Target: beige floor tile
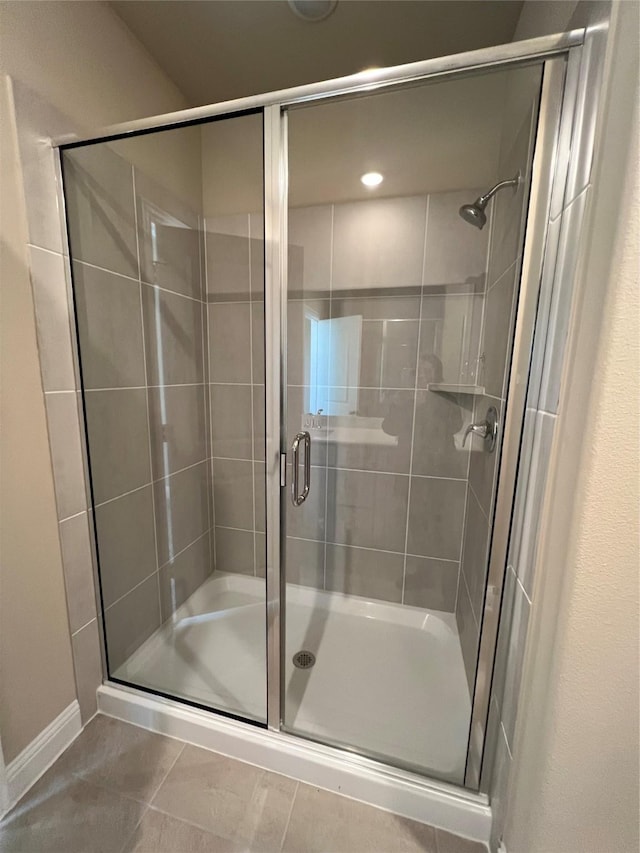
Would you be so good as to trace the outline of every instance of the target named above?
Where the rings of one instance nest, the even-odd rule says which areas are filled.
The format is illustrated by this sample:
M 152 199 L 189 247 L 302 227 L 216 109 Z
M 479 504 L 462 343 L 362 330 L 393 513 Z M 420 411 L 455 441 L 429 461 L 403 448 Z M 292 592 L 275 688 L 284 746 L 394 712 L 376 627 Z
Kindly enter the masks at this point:
M 249 845 L 251 849 L 263 851 L 278 850 L 285 830 L 296 785 L 294 781 L 202 749 L 187 745 L 153 800 L 154 807 L 223 837 Z
M 87 726 L 82 733 L 54 766 L 60 774 L 71 773 L 97 785 L 103 786 L 126 796 L 147 802 L 151 799 L 183 748 L 183 743 L 99 714 Z
M 336 853 L 427 853 L 436 853 L 435 830 L 431 827 L 388 813 L 341 796 L 314 788 L 301 783 L 298 788 L 283 848 L 288 853 L 312 853 L 316 851 Z
M 440 829 L 436 829 L 436 833 L 437 849 L 438 853 L 489 853 L 486 845 L 476 841 L 472 841 L 450 833 Z
M 240 848 L 232 842 L 160 812 L 149 809 L 131 837 L 124 845 L 121 853 L 240 853 Z
M 145 807 L 142 803 L 120 796 L 111 791 L 90 784 L 70 775 L 63 779 L 56 773 L 49 771 L 28 793 L 0 824 L 0 853 L 112 853 L 118 853 L 134 829 Z

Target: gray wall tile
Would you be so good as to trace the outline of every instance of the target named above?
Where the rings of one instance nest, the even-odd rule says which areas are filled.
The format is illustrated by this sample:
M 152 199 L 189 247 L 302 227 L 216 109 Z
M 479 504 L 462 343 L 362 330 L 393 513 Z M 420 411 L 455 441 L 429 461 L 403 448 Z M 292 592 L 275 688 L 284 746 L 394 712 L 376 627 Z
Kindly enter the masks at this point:
M 226 457 L 240 459 L 251 459 L 253 454 L 252 389 L 250 385 L 211 385 L 210 392 L 211 418 L 212 455 L 218 457 Z M 264 436 L 264 416 L 263 414 L 262 432 Z
M 489 524 L 472 489 L 467 489 L 467 495 L 463 542 L 463 552 L 461 568 L 464 573 L 472 608 L 477 622 L 481 623 L 488 563 Z
M 324 557 L 325 547 L 324 542 L 319 542 L 287 537 L 286 542 L 286 583 L 293 583 L 319 589 L 324 589 Z
M 252 380 L 254 384 L 265 384 L 265 311 L 264 302 L 260 301 L 253 301 L 250 308 L 251 328 L 251 360 Z
M 265 532 L 266 526 L 266 489 L 267 491 L 265 463 L 254 462 L 254 489 L 255 511 L 255 530 L 261 532 Z
M 150 424 L 150 435 L 153 475 L 155 479 L 159 478 L 192 465 L 207 458 L 208 450 L 206 438 L 205 387 L 201 384 L 158 388 L 149 388 L 148 397 Z
M 460 560 L 460 548 L 463 526 L 466 483 L 462 481 L 417 477 L 412 477 L 409 512 L 407 550 L 409 554 L 456 560 Z
M 145 284 L 142 288 L 142 298 L 148 385 L 203 383 L 203 312 L 201 303 Z
M 289 503 L 286 516 L 286 531 L 288 535 L 300 538 L 315 540 L 324 540 L 326 530 L 327 538 L 331 538 L 326 522 L 325 502 L 326 488 L 326 469 L 313 466 L 311 470 L 311 481 L 309 494 L 305 502 L 300 506 L 294 507 Z M 328 511 L 331 518 L 333 493 L 330 484 L 329 492 Z M 290 495 L 291 473 L 291 466 L 287 470 L 287 488 Z M 300 480 L 300 488 L 302 488 L 303 475 L 301 471 Z
M 266 564 L 267 560 L 266 549 L 266 533 L 254 532 L 254 539 L 255 565 L 255 573 L 257 577 L 265 578 L 266 574 Z
M 530 598 L 533 593 L 533 572 L 535 565 L 539 524 L 550 458 L 556 417 L 539 411 L 536 417 L 536 424 L 531 455 L 531 465 L 526 487 L 525 505 L 519 537 L 519 550 L 512 555 L 516 573 Z M 519 535 L 513 522 L 514 536 Z
M 74 517 L 60 522 L 60 536 L 70 630 L 72 634 L 96 617 L 96 603 L 91 548 L 87 518 L 87 514 L 84 512 Z
M 416 357 L 419 333 L 419 322 L 414 320 L 406 320 L 389 322 L 381 320 L 364 322 L 361 331 L 360 385 L 366 387 L 413 388 L 415 384 L 416 366 Z
M 211 573 L 210 537 L 208 532 L 160 569 L 158 576 L 160 591 L 161 617 L 163 622 L 172 616 L 174 611 L 196 591 Z
M 415 415 L 413 461 L 412 473 L 423 475 L 466 479 L 469 461 L 469 448 L 457 449 L 454 437 L 462 427 L 465 413 L 457 398 L 430 391 L 418 391 Z
M 470 203 L 486 189 L 471 189 L 458 192 L 436 193 L 429 196 L 428 218 L 424 275 L 424 284 L 429 287 L 444 284 L 458 284 L 473 281 L 484 281 L 487 255 L 488 228 L 481 230 L 471 227 L 461 219 L 458 212 L 461 205 Z
M 356 443 L 349 441 L 333 440 L 331 430 L 327 434 L 327 448 L 328 464 L 332 467 L 361 469 L 369 471 L 384 471 L 396 473 L 409 473 L 411 454 L 411 444 L 414 397 L 414 391 L 380 391 L 368 389 L 358 389 L 358 416 L 370 418 L 378 418 L 382 420 L 381 428 L 371 430 L 371 435 L 393 443 L 385 444 L 374 441 L 370 443 Z M 351 429 L 363 429 L 364 425 L 359 418 L 355 417 L 351 425 Z M 342 429 L 349 430 L 350 426 L 346 424 Z
M 512 620 L 509 638 L 509 649 L 506 664 L 503 699 L 502 700 L 502 721 L 509 746 L 513 751 L 515 731 L 515 724 L 517 712 L 530 610 L 530 604 L 521 586 L 516 581 Z
M 404 604 L 448 612 L 455 612 L 458 581 L 459 563 L 412 556 L 408 555 L 406 559 L 406 572 L 404 590 Z
M 288 231 L 290 268 L 288 280 L 288 289 L 290 296 L 294 294 L 303 294 L 307 297 L 319 293 L 328 292 L 330 283 L 331 269 L 332 206 L 328 205 L 302 208 L 288 208 Z
M 400 552 L 404 550 L 408 485 L 408 477 L 400 475 L 328 469 L 329 503 L 327 525 L 327 538 L 329 542 Z
M 134 168 L 141 278 L 145 281 L 201 300 L 201 249 L 202 235 L 199 227 L 198 214 L 186 206 L 184 202 L 139 169 Z M 197 134 L 196 128 L 189 132 Z
M 250 575 L 254 575 L 254 535 L 252 531 L 230 529 L 221 527 L 215 527 L 216 570 L 220 572 L 229 572 Z
M 479 349 L 485 297 L 478 294 L 433 295 L 425 287 L 422 303 L 420 327 L 420 360 L 417 383 L 419 388 L 424 388 L 431 382 L 479 384 Z
M 139 648 L 142 643 L 161 625 L 158 591 L 158 575 L 154 574 L 105 611 L 106 638 L 109 664 L 111 674 L 132 654 Z
M 77 692 L 82 724 L 85 725 L 97 711 L 97 701 L 96 692 L 103 680 L 101 653 L 97 621 L 93 620 L 71 637 L 74 668 Z
M 146 391 L 142 389 L 128 390 L 90 391 L 85 394 L 86 415 L 88 424 L 89 446 L 95 500 L 98 504 L 148 483 L 151 478 L 149 452 Z
M 150 485 L 95 508 L 95 521 L 98 545 L 103 599 L 107 607 L 130 590 L 157 569 L 152 496 L 152 486 Z
M 535 112 L 537 120 L 537 105 L 534 105 L 526 114 L 519 128 L 510 129 L 500 155 L 500 169 L 504 179 L 513 178 L 519 171 L 522 179 L 516 189 L 506 188 L 498 192 L 490 202 L 492 219 L 491 240 L 487 279 L 487 285 L 491 287 L 521 253 L 523 242 L 523 225 L 529 193 L 530 149 L 533 143 L 532 125 Z
M 217 219 L 207 219 L 206 246 L 207 280 L 207 291 L 210 301 L 246 301 L 250 299 L 250 243 L 248 235 L 248 216 L 236 217 L 243 220 L 245 227 L 245 235 L 225 233 L 227 226 L 223 223 L 217 226 Z M 218 232 L 218 227 L 225 229 Z
M 46 394 L 46 406 L 58 515 L 62 519 L 78 513 L 87 508 L 87 496 L 84 475 L 77 397 L 76 392 Z
M 80 342 L 82 373 L 85 388 L 105 388 L 142 386 L 146 384 L 145 379 L 140 290 L 139 282 L 76 262 L 73 266 L 73 277 Z
M 499 446 L 491 453 L 486 450 L 486 445 L 483 439 L 477 436 L 470 436 L 471 446 L 469 469 L 469 483 L 485 513 L 488 517 L 492 517 L 492 502 L 496 473 L 496 469 L 499 459 Z M 484 420 L 489 406 L 497 408 L 501 434 L 503 429 L 502 420 L 502 404 L 494 398 L 482 397 L 475 397 L 474 421 L 478 422 Z
M 473 696 L 479 637 L 479 631 L 473 616 L 470 601 L 463 576 L 461 575 L 456 606 L 456 620 L 469 692 Z
M 507 366 L 507 358 L 510 352 L 511 332 L 513 321 L 513 312 L 514 298 L 519 282 L 519 265 L 515 263 L 489 290 L 485 298 L 485 316 L 483 338 L 484 368 L 482 373 L 487 393 L 499 397 L 503 396 L 508 371 Z
M 265 456 L 266 436 L 266 426 L 265 415 L 266 397 L 264 385 L 252 385 L 253 413 L 253 458 L 257 460 L 264 460 Z
M 248 461 L 214 459 L 213 466 L 213 473 L 215 516 L 216 525 L 247 530 L 253 530 L 253 478 L 252 463 Z
M 227 304 L 222 303 L 208 305 L 209 337 L 209 360 L 210 382 L 251 383 L 251 349 L 250 314 L 251 306 L 247 303 L 235 303 Z
M 43 387 L 44 391 L 72 390 L 76 388 L 70 325 L 71 320 L 69 309 L 65 264 L 63 256 L 31 246 L 30 251 L 30 268 L 38 336 L 38 343 Z
M 328 544 L 326 552 L 326 589 L 347 594 L 400 603 L 402 599 L 403 569 L 404 558 L 402 554 L 392 554 L 367 550 L 360 548 Z
M 578 239 L 589 201 L 590 191 L 588 187 L 569 205 L 562 215 L 556 271 L 552 295 L 540 394 L 539 408 L 552 413 L 557 413 L 560 394 L 560 385 L 562 377 L 562 368 L 573 299 L 573 281 L 575 273 L 579 246 Z
M 84 261 L 109 270 L 138 278 L 132 167 L 114 152 L 109 145 L 98 144 L 81 147 L 64 152 L 65 195 L 68 215 L 70 246 L 74 259 Z
M 208 529 L 209 525 L 207 463 L 203 462 L 154 483 L 154 504 L 155 508 L 158 563 L 160 567 L 174 557 Z
M 334 291 L 342 289 L 390 287 L 394 288 L 421 285 L 424 245 L 426 210 L 426 198 L 422 197 L 384 199 L 338 205 L 334 212 L 333 271 L 332 287 Z

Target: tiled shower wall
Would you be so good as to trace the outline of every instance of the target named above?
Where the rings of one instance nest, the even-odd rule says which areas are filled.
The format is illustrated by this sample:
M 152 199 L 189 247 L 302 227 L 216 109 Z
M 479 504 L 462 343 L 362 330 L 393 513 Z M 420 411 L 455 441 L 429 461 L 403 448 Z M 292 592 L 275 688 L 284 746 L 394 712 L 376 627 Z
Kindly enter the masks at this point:
M 486 298 L 483 329 L 484 375 L 485 395 L 475 399 L 474 422 L 484 421 L 489 406 L 497 408 L 499 424 L 503 424 L 509 375 L 510 353 L 520 277 L 526 207 L 530 177 L 531 151 L 537 118 L 537 99 L 540 76 L 538 68 L 520 71 L 519 85 L 525 84 L 533 104 L 515 126 L 505 126 L 500 161 L 500 175 L 512 176 L 519 172 L 522 178 L 517 191 L 503 190 L 493 199 L 494 213 L 489 249 Z M 498 445 L 494 453 L 473 453 L 471 458 L 466 506 L 466 518 L 461 570 L 461 580 L 456 609 L 456 616 L 469 688 L 473 692 L 481 624 L 483 614 L 492 518 L 500 454 Z M 474 447 L 481 447 L 482 439 L 474 438 Z
M 341 419 L 322 417 L 312 435 L 312 488 L 307 502 L 297 509 L 287 503 L 287 580 L 318 588 L 453 612 L 457 596 L 470 451 L 453 438 L 470 419 L 473 396 L 427 391 L 427 383 L 439 380 L 470 385 L 478 380 L 480 331 L 483 312 L 488 230 L 480 232 L 458 217 L 458 207 L 479 195 L 474 187 L 466 191 L 294 209 L 289 210 L 288 403 L 288 446 L 302 427 L 311 397 L 308 382 L 309 341 L 304 316 L 320 321 L 361 316 L 360 368 L 353 388 L 338 387 L 339 364 L 327 365 L 331 397 L 347 396 L 354 403 L 345 430 L 376 419 L 378 444 L 346 442 L 329 432 Z M 260 575 L 264 524 L 262 447 L 255 441 L 263 435 L 262 359 L 262 313 L 261 218 L 248 216 L 206 221 L 212 399 L 225 400 L 227 426 L 213 425 L 217 569 L 251 572 L 251 543 L 256 543 L 253 571 Z M 250 512 L 251 473 L 254 477 L 255 520 Z M 433 375 L 433 355 L 441 361 L 443 376 Z M 219 547 L 227 538 L 235 544 L 234 550 Z M 214 281 L 211 270 L 220 269 L 219 280 Z
M 81 147 L 65 154 L 65 187 L 82 369 L 108 657 L 111 673 L 205 580 L 212 570 L 209 448 L 208 443 L 208 396 L 202 278 L 202 241 L 198 214 L 105 145 Z

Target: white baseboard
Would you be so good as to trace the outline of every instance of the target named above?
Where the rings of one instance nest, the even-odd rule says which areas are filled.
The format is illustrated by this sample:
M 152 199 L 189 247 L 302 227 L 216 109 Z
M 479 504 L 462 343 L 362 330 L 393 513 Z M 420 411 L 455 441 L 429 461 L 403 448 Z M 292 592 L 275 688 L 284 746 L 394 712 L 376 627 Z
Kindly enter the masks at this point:
M 5 768 L 3 790 L 0 794 L 0 817 L 12 807 L 45 772 L 78 735 L 82 729 L 79 704 L 76 699 L 66 708 L 17 756 Z
M 275 733 L 132 689 L 105 683 L 98 688 L 98 707 L 100 712 L 156 732 L 179 739 L 352 798 L 418 821 L 436 826 L 477 841 L 488 843 L 491 824 L 491 811 L 485 798 L 445 784 L 431 783 L 421 777 L 402 773 L 356 756 L 282 733 Z

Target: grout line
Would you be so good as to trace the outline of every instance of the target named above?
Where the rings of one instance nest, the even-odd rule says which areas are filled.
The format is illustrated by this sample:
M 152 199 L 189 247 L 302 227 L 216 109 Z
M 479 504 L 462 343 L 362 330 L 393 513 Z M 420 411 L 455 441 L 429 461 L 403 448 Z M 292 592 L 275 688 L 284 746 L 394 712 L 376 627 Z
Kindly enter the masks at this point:
M 36 249 L 42 251 L 60 258 L 69 257 L 63 252 L 57 252 L 59 251 L 49 249 L 31 242 L 27 242 L 27 246 L 31 249 Z
M 211 368 L 210 359 L 211 351 L 208 292 L 209 285 L 208 278 L 207 227 L 206 218 L 203 213 L 203 239 L 204 273 L 205 278 L 203 296 L 207 295 L 207 302 L 203 306 L 203 310 L 206 316 L 206 353 L 208 369 L 207 376 L 209 388 L 208 413 L 209 433 L 208 437 L 209 445 L 207 449 L 209 453 L 208 457 L 211 488 L 211 514 L 210 521 L 212 525 L 212 537 L 211 541 L 212 559 L 212 573 L 217 569 L 217 546 L 215 534 L 216 523 L 214 479 L 214 465 L 212 452 L 213 446 L 213 421 L 211 391 L 211 385 L 216 383 L 211 383 Z
M 137 251 L 138 278 L 103 267 L 75 258 L 70 258 L 71 266 L 77 264 L 111 274 L 139 284 L 140 283 L 139 260 L 139 254 Z M 137 207 L 134 203 L 134 211 L 135 227 L 137 227 Z M 132 180 L 135 188 L 135 179 L 133 176 L 133 166 L 132 168 Z M 138 235 L 136 230 L 136 244 L 138 241 Z
M 456 592 L 456 609 L 457 605 L 460 583 L 460 576 L 463 571 L 463 563 L 465 552 L 465 536 L 467 520 L 467 512 L 468 500 L 470 485 L 468 477 L 465 487 L 465 495 L 463 513 L 459 558 L 459 565 Z
M 67 521 L 71 520 L 87 513 L 89 509 L 85 509 L 71 515 L 58 520 L 59 525 Z
M 329 495 L 329 458 L 328 449 L 325 443 L 324 467 L 325 471 L 325 492 L 324 525 L 323 568 L 323 589 L 326 589 L 327 561 L 327 545 L 328 523 Z M 331 206 L 331 220 L 329 254 L 329 317 L 333 317 L 333 275 L 334 253 L 335 208 L 334 203 Z M 331 357 L 331 348 L 332 324 L 329 322 L 329 360 Z M 327 376 L 331 376 L 331 363 L 327 365 Z
M 418 327 L 413 394 L 413 405 L 408 482 L 405 528 L 401 603 L 404 604 L 405 597 L 407 557 L 411 498 L 411 487 L 413 467 L 413 460 L 415 445 L 415 434 L 420 358 L 420 348 L 421 340 L 423 295 L 426 264 L 427 242 L 430 201 L 430 195 L 426 196 L 422 267 L 421 276 Z
M 141 279 L 140 282 L 144 286 L 153 288 L 165 293 L 189 300 L 190 301 L 198 303 L 202 306 L 204 304 L 202 300 L 179 292 L 171 290 L 165 287 L 159 286 L 161 285 L 151 283 Z
M 299 780 L 296 780 L 295 788 L 292 796 L 291 803 L 288 814 L 283 833 L 281 839 L 280 844 L 278 849 L 281 851 L 283 849 L 289 827 L 292 815 L 300 784 Z
M 177 741 L 182 744 L 174 760 L 171 763 L 161 780 L 148 800 L 144 802 L 145 807 L 131 833 L 127 836 L 121 849 L 121 853 L 127 853 L 131 848 L 131 843 L 143 820 L 150 810 L 154 810 L 150 804 L 156 796 L 185 749 L 186 742 Z
M 158 568 L 158 573 L 165 567 L 169 565 L 175 561 L 179 556 L 190 548 L 199 541 L 211 531 L 208 529 L 204 531 L 193 540 L 180 550 L 178 551 Z
M 185 467 L 172 472 L 169 474 L 150 481 L 142 485 L 94 505 L 94 509 L 96 509 L 139 491 L 147 487 L 151 487 L 184 472 L 206 463 L 210 457 L 208 457 L 197 462 Z M 246 460 L 236 460 L 239 461 L 248 461 Z M 72 518 L 75 516 L 71 516 L 67 518 Z M 78 512 L 76 515 L 82 514 Z M 61 519 L 61 521 L 68 519 Z
M 121 386 L 117 387 L 85 388 L 85 392 L 89 393 L 94 392 L 117 391 L 129 390 L 156 389 L 195 387 L 205 387 L 206 383 L 201 382 L 199 383 L 177 383 L 158 385 Z M 61 392 L 46 392 L 49 393 L 63 393 Z
M 136 256 L 138 268 L 138 279 L 143 361 L 144 378 L 146 383 L 149 377 L 147 364 L 146 341 L 144 315 L 144 305 L 141 276 L 138 212 L 136 193 L 135 167 L 131 166 L 134 208 L 134 222 L 136 241 Z M 155 490 L 151 486 L 151 495 L 154 537 L 156 585 L 158 604 L 158 616 L 162 624 L 162 605 L 158 569 L 158 537 L 155 501 Z M 149 389 L 145 388 L 147 424 L 147 446 L 150 478 L 153 482 L 153 458 L 151 442 L 151 416 L 149 394 Z M 105 607 L 105 614 L 108 609 Z
M 251 389 L 250 394 L 251 420 L 251 434 L 250 457 L 252 473 L 251 489 L 252 503 L 253 533 L 252 541 L 253 547 L 253 575 L 257 578 L 257 555 L 256 532 L 256 491 L 255 462 L 255 440 L 256 442 L 254 417 L 253 368 L 253 307 L 250 303 L 249 312 L 249 360 Z M 247 213 L 247 244 L 249 279 L 249 296 L 252 297 L 251 230 L 251 215 Z
M 469 603 L 470 609 L 476 630 L 478 631 L 480 630 L 478 621 L 476 617 L 468 586 L 465 573 L 461 571 L 462 579 L 463 584 L 464 582 L 464 587 Z
M 478 496 L 475 491 L 471 482 L 469 482 L 469 488 L 473 495 L 484 518 L 491 527 L 490 520 Z
M 198 258 L 199 262 L 198 273 L 201 301 L 201 331 L 202 351 L 203 407 L 205 438 L 205 448 L 208 455 L 210 450 L 211 432 L 211 423 L 210 388 L 208 384 L 209 374 L 208 321 L 208 311 L 204 299 L 207 287 L 207 281 L 202 279 L 206 261 L 203 256 L 204 214 L 197 214 L 198 228 Z M 210 533 L 208 548 L 209 555 L 208 560 L 208 575 L 210 575 L 213 567 L 212 544 L 213 537 L 212 514 L 213 486 L 212 477 L 208 477 L 206 482 L 207 502 L 207 528 Z M 211 469 L 211 462 L 207 467 Z
M 79 393 L 77 389 L 73 388 L 73 389 L 46 390 L 44 390 L 44 394 L 45 398 L 49 396 L 55 395 L 66 394 L 72 394 Z
M 532 605 L 532 601 L 513 566 L 509 566 L 514 575 L 516 581 L 526 599 L 530 606 Z
M 85 628 L 91 624 L 95 621 L 97 621 L 97 616 L 94 616 L 84 624 L 80 627 L 75 630 L 71 635 L 72 639 L 74 637 Z
M 121 498 L 135 493 L 145 488 L 153 485 L 152 480 L 142 485 L 99 503 L 94 504 L 93 509 L 97 509 Z
M 105 616 L 108 611 L 130 594 L 150 579 L 155 575 L 158 575 L 158 571 L 159 570 L 155 569 L 125 593 L 117 598 L 107 606 L 105 608 Z M 159 583 L 158 588 L 159 590 Z
M 510 760 L 513 760 L 513 757 L 509 743 L 509 740 L 505 730 L 503 721 L 501 719 L 500 724 L 502 733 L 509 756 Z

